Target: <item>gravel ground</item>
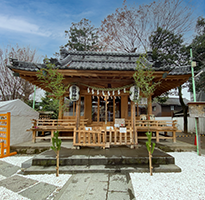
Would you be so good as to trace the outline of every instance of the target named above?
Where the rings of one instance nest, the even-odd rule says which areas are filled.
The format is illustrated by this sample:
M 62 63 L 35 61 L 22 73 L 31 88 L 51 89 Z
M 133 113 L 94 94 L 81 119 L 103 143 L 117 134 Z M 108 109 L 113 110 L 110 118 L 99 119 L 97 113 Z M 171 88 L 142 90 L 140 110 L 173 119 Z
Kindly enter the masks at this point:
M 161 200 L 173 200 L 205 200 L 205 155 L 199 156 L 194 152 L 174 152 L 169 154 L 175 157 L 175 163 L 182 169 L 182 173 L 153 173 L 153 176 L 150 176 L 149 173 L 130 173 L 135 194 L 136 200 L 144 200 L 148 199 Z M 72 175 L 65 174 L 67 175 L 61 174 L 57 178 L 54 173 L 50 175 L 29 175 L 23 176 L 29 178 L 36 180 L 40 182 L 44 182 L 55 185 L 59 189 L 63 187 L 63 186 Z M 3 187 L 0 187 L 0 195 L 1 199 L 16 199 L 14 200 L 23 199 L 28 199 Z M 21 163 L 31 158 L 27 156 L 13 156 L 1 159 L 2 160 L 9 163 L 20 167 Z M 0 175 L 0 181 L 7 177 Z
M 149 199 L 159 200 L 163 199 L 164 200 L 195 200 L 205 200 L 205 155 L 199 156 L 194 152 L 174 152 L 169 154 L 175 157 L 175 164 L 182 169 L 182 173 L 155 173 L 151 176 L 147 173 L 131 173 L 131 177 L 133 185 L 135 196 L 137 200 L 145 200 Z

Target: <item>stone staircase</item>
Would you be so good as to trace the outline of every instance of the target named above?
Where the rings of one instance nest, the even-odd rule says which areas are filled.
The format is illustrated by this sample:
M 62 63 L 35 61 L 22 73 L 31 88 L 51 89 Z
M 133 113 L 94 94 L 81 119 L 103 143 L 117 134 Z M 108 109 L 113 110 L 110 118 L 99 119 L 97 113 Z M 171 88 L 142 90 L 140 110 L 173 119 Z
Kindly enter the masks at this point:
M 80 173 L 113 172 L 119 172 L 123 173 L 132 172 L 149 172 L 149 159 L 147 150 L 144 145 L 136 149 L 131 149 L 127 147 L 116 147 L 108 149 L 92 148 L 70 149 L 65 148 L 61 148 L 60 155 L 60 173 Z M 51 173 L 55 173 L 56 161 L 56 156 L 54 150 L 48 150 L 34 157 L 34 158 L 22 164 L 22 172 L 25 174 L 34 174 Z M 174 158 L 166 153 L 158 149 L 155 149 L 153 155 L 152 161 L 153 165 L 153 172 L 179 172 L 182 170 L 175 165 Z

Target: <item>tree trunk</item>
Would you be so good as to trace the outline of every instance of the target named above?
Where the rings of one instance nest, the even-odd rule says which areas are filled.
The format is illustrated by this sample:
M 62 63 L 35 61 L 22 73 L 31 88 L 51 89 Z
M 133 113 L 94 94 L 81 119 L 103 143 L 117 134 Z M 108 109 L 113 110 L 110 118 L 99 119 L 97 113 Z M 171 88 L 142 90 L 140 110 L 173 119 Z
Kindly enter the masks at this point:
M 187 117 L 188 113 L 187 115 L 188 110 L 188 106 L 186 105 L 185 104 L 182 97 L 182 87 L 180 86 L 179 85 L 178 90 L 179 100 L 183 110 L 184 118 L 184 133 L 187 133 L 188 131 L 188 121 Z
M 153 169 L 152 164 L 152 155 L 150 150 L 149 153 L 149 162 L 150 174 L 152 177 L 152 167 Z M 151 148 L 151 147 L 150 146 L 150 148 Z
M 58 178 L 59 174 L 59 150 L 57 150 L 56 159 L 56 175 Z

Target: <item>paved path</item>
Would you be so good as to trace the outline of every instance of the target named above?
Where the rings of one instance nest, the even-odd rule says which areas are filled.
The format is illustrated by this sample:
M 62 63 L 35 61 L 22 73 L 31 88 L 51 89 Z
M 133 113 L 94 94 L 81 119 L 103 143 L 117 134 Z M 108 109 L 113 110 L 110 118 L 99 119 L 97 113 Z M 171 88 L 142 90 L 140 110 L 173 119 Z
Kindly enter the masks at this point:
M 133 200 L 135 199 L 133 193 L 131 181 L 129 174 L 123 174 L 101 173 L 87 173 L 85 174 L 76 174 L 71 177 L 60 192 L 55 199 L 58 200 L 65 200 L 69 199 L 82 200 L 96 200 L 94 199 L 101 200 Z
M 134 200 L 133 190 L 130 177 L 128 173 L 124 174 L 110 173 L 87 173 L 85 174 L 81 173 L 72 175 L 71 177 L 63 187 L 61 190 L 55 186 L 51 184 L 46 183 L 28 178 L 17 173 L 21 168 L 0 160 L 0 190 L 8 189 L 5 193 L 9 193 L 5 199 L 27 199 L 36 200 L 49 199 L 53 199 L 66 200 L 70 199 L 71 200 L 115 200 L 113 199 L 122 200 Z

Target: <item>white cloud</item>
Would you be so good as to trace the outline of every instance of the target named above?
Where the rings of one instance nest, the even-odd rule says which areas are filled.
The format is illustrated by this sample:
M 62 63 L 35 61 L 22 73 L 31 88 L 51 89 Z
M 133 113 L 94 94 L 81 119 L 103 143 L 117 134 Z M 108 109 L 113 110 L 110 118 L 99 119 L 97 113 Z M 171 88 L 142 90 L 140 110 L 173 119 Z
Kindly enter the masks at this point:
M 23 19 L 19 19 L 17 18 L 11 17 L 0 15 L 0 28 L 9 30 L 21 32 L 26 33 L 33 34 L 41 36 L 45 36 L 47 37 L 51 35 L 51 34 L 52 33 L 41 30 L 39 26 L 35 24 L 30 23 Z
M 65 14 L 66 17 L 71 18 L 78 18 L 76 19 L 86 18 L 94 15 L 94 12 L 92 11 L 84 11 L 78 14 Z

